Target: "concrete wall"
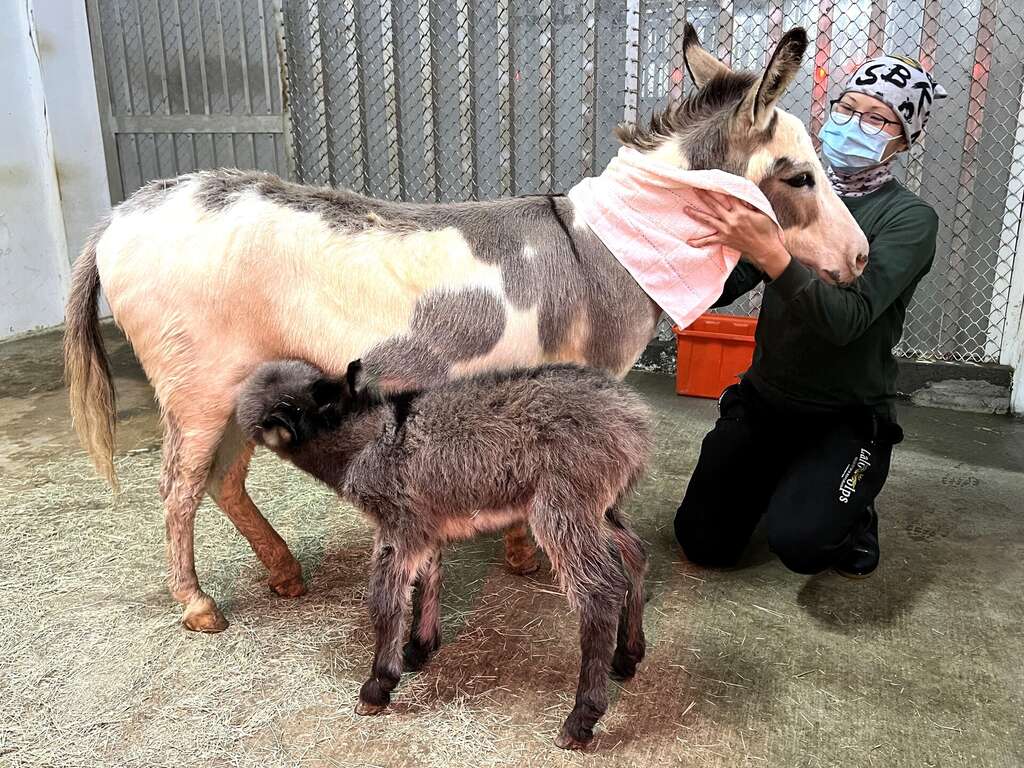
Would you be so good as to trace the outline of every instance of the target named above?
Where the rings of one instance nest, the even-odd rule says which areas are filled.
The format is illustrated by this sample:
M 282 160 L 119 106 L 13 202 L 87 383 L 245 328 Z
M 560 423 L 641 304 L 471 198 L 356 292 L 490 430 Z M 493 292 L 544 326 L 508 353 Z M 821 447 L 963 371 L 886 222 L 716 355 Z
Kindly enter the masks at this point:
M 0 0 L 0 145 L 0 338 L 62 323 L 71 262 L 91 226 L 109 206 L 84 3 Z
M 97 100 L 85 2 L 81 0 L 55 2 L 51 0 L 35 0 L 35 20 L 39 45 L 45 96 L 69 256 L 73 262 L 91 229 L 110 211 L 110 200 Z

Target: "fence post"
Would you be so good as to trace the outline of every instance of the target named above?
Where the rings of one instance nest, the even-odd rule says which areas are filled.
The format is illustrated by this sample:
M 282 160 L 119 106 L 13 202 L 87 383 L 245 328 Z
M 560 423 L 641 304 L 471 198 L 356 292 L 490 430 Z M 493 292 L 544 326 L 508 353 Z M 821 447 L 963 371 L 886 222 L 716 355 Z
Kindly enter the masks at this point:
M 285 19 L 282 0 L 271 0 L 271 11 L 274 17 L 275 39 L 278 55 L 279 69 L 278 73 L 282 113 L 282 133 L 284 148 L 286 178 L 291 181 L 299 181 L 296 171 L 296 163 L 291 110 L 291 95 L 289 89 L 288 72 L 289 68 L 287 38 L 285 32 Z
M 1000 362 L 1013 367 L 1010 410 L 1015 415 L 1024 416 L 1024 226 L 1018 226 L 1018 235 L 1016 243 L 1014 266 L 1011 279 L 1002 349 Z M 1017 216 L 1024 215 L 1024 210 L 1020 210 Z
M 100 24 L 100 15 L 97 0 L 87 0 L 86 8 L 90 39 L 93 56 L 93 63 L 104 153 L 111 201 L 115 204 L 124 200 L 124 193 L 118 151 L 112 125 L 112 106 L 106 62 L 106 57 Z
M 1010 408 L 1011 412 L 1019 416 L 1024 415 L 1024 86 L 1022 86 L 1017 118 L 1013 159 L 1008 187 L 1007 203 L 1003 219 L 1004 232 L 1016 232 L 1016 240 L 1001 238 L 1000 261 L 1012 260 L 1005 312 L 1003 316 L 1002 333 L 1000 341 L 999 363 L 1013 367 Z M 1015 194 L 1012 188 L 1016 179 L 1019 188 Z M 998 289 L 998 285 L 993 287 L 993 297 Z

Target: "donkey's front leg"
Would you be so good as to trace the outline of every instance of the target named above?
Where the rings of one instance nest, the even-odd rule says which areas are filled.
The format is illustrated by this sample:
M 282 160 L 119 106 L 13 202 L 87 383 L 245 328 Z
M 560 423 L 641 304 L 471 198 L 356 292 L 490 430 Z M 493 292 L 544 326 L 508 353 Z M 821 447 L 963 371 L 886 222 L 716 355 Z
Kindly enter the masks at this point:
M 507 529 L 505 535 L 505 558 L 508 569 L 516 575 L 528 575 L 533 573 L 538 569 L 537 548 L 531 537 L 526 523 L 520 522 L 514 524 Z
M 418 671 L 439 647 L 441 638 L 440 607 L 440 596 L 443 574 L 440 548 L 437 548 L 420 570 L 414 587 L 412 624 L 409 640 L 402 651 L 406 671 Z
M 368 588 L 368 606 L 375 633 L 375 649 L 371 675 L 361 688 L 355 711 L 361 715 L 380 714 L 389 704 L 391 691 L 397 686 L 402 670 L 402 639 L 404 632 L 404 617 L 411 589 L 418 567 L 417 558 L 406 548 L 389 541 L 384 541 L 378 532 L 375 543 Z

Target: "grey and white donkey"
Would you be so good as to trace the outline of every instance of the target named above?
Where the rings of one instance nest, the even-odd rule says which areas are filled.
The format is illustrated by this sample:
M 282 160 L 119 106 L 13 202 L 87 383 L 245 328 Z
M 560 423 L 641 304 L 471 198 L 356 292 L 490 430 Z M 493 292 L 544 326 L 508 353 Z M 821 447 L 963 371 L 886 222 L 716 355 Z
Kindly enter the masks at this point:
M 425 387 L 478 372 L 571 361 L 625 376 L 652 336 L 661 312 L 561 195 L 546 195 L 470 203 L 416 204 L 376 200 L 345 190 L 304 187 L 261 173 L 219 169 L 148 184 L 115 209 L 109 222 L 98 230 L 76 263 L 67 313 L 65 359 L 75 426 L 98 466 L 113 483 L 114 392 L 96 315 L 101 289 L 155 389 L 166 429 L 160 490 L 164 501 L 171 594 L 184 605 L 183 622 L 190 630 L 219 631 L 228 625 L 215 602 L 200 586 L 194 563 L 194 515 L 207 492 L 246 538 L 269 572 L 271 589 L 285 597 L 305 592 L 300 564 L 245 491 L 245 481 L 253 445 L 231 428 L 239 384 L 264 360 L 304 359 L 337 376 L 355 358 L 384 383 Z M 734 73 L 700 48 L 691 26 L 685 36 L 685 58 L 697 90 L 653 118 L 649 129 L 629 125 L 618 132 L 621 140 L 680 168 L 718 168 L 747 176 L 760 186 L 776 210 L 790 251 L 829 279 L 846 282 L 860 273 L 867 246 L 860 229 L 831 189 L 801 121 L 774 106 L 799 69 L 808 40 L 802 29 L 785 34 L 762 75 Z M 521 525 L 506 538 L 508 559 L 524 571 L 532 565 L 532 548 Z
M 376 635 L 371 677 L 362 685 L 356 712 L 376 715 L 387 706 L 405 665 L 419 669 L 440 643 L 441 552 L 443 544 L 525 520 L 547 555 L 571 605 L 579 610 L 582 659 L 575 704 L 555 742 L 562 748 L 582 748 L 593 739 L 593 728 L 606 709 L 609 668 L 625 679 L 632 676 L 646 649 L 642 625 L 646 560 L 643 545 L 622 519 L 617 506 L 644 470 L 651 446 L 649 410 L 631 389 L 601 372 L 566 364 L 464 378 L 423 392 L 405 392 L 379 397 L 361 383 L 361 363 L 353 362 L 344 378 L 333 378 L 303 361 L 263 363 L 244 383 L 237 403 L 237 420 L 245 436 L 274 450 L 357 506 L 376 526 L 367 603 Z M 412 636 L 402 650 L 404 614 L 415 584 Z

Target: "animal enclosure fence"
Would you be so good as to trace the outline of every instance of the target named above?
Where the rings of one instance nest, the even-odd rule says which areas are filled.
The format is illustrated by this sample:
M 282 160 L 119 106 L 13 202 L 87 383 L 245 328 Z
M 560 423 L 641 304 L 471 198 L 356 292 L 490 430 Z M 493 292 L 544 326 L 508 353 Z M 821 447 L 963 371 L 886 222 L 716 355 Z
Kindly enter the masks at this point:
M 884 51 L 914 56 L 926 64 L 951 95 L 936 106 L 926 139 L 898 168 L 903 181 L 937 208 L 941 224 L 935 267 L 918 289 L 898 352 L 913 358 L 1005 363 L 1022 299 L 1010 291 L 1024 203 L 1024 10 L 1017 0 L 727 0 L 716 3 L 657 0 L 268 0 L 87 0 L 112 193 L 119 200 L 148 179 L 221 164 L 266 169 L 309 183 L 341 185 L 386 198 L 446 201 L 566 190 L 582 176 L 598 172 L 616 151 L 611 129 L 622 120 L 645 119 L 689 88 L 681 53 L 685 20 L 696 25 L 704 45 L 734 67 L 756 69 L 787 27 L 804 26 L 812 40 L 811 54 L 782 105 L 817 131 L 839 86 L 863 58 Z M 755 313 L 759 299 L 754 295 L 732 310 Z

